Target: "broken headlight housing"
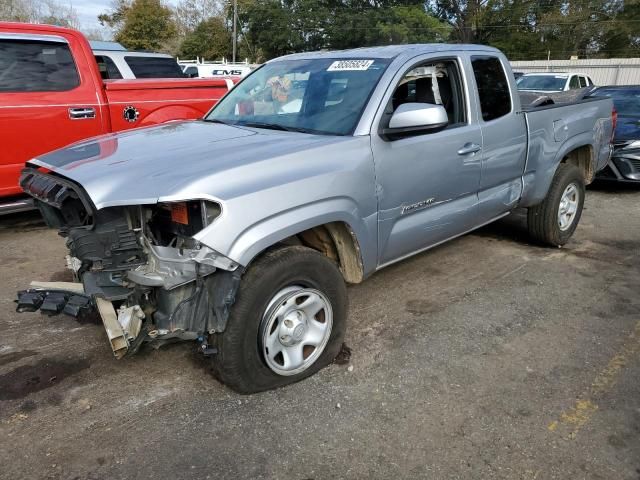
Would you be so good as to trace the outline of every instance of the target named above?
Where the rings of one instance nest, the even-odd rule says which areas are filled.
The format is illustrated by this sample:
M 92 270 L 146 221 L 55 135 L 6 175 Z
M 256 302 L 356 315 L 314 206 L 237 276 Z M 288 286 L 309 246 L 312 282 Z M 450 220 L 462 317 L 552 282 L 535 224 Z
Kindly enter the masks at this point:
M 155 244 L 166 246 L 180 246 L 184 243 L 187 248 L 192 241 L 192 237 L 201 230 L 214 222 L 221 212 L 221 208 L 218 203 L 206 200 L 192 200 L 188 201 L 160 203 L 148 209 L 147 231 Z

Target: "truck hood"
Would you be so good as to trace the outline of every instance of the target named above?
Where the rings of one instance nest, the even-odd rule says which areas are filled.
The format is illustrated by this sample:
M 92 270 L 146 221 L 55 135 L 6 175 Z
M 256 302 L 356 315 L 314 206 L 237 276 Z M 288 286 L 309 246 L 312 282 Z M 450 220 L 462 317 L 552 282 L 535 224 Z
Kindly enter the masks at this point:
M 353 141 L 354 137 L 329 136 L 232 126 L 201 121 L 184 121 L 101 136 L 87 140 L 36 158 L 27 163 L 47 168 L 81 185 L 99 210 L 109 206 L 147 204 L 165 201 L 204 198 L 222 200 L 248 193 L 253 189 L 267 188 L 293 176 L 314 174 L 313 170 L 322 169 L 322 165 L 307 159 L 316 157 L 304 153 L 336 143 Z

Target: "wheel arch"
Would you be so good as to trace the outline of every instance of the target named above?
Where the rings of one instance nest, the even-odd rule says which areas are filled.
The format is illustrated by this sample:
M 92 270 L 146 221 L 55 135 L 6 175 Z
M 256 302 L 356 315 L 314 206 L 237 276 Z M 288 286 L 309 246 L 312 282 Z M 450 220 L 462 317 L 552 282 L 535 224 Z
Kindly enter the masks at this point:
M 329 203 L 338 208 L 326 209 L 327 204 L 313 204 L 268 218 L 248 228 L 233 242 L 228 256 L 242 265 L 247 266 L 264 252 L 279 244 L 300 244 L 319 251 L 337 263 L 347 283 L 360 283 L 375 267 L 376 239 L 369 230 L 375 229 L 375 213 L 370 217 L 369 221 L 357 217 L 352 213 L 356 211 L 347 199 L 334 199 Z M 342 205 L 346 200 L 350 205 Z M 321 214 L 318 210 L 323 210 Z
M 552 182 L 560 165 L 563 164 L 573 164 L 582 172 L 586 185 L 592 182 L 595 177 L 596 169 L 596 151 L 593 142 L 593 136 L 591 132 L 586 132 L 569 139 L 562 144 L 558 150 L 553 160 L 548 163 L 547 166 L 532 172 L 525 174 L 523 178 L 524 184 L 524 189 L 522 199 L 520 206 L 524 207 L 528 207 L 536 205 L 543 201 L 547 195 Z
M 574 148 L 563 156 L 559 164 L 565 163 L 566 164 L 571 164 L 577 167 L 583 175 L 586 186 L 591 183 L 595 177 L 596 171 L 596 163 L 594 149 L 591 144 L 585 144 Z

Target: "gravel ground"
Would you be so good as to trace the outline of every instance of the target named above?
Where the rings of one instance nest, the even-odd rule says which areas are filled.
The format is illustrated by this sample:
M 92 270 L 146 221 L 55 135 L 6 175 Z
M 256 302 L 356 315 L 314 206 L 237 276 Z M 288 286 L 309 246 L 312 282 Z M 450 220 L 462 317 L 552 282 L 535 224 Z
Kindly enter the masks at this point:
M 509 479 L 640 479 L 640 189 L 599 186 L 589 191 L 582 222 L 572 241 L 563 249 L 546 249 L 528 244 L 521 215 L 515 214 L 498 223 L 383 270 L 360 285 L 350 287 L 350 314 L 347 344 L 353 352 L 349 363 L 328 367 L 310 379 L 284 389 L 251 396 L 237 395 L 210 377 L 207 362 L 187 343 L 144 352 L 128 360 L 115 361 L 101 326 L 81 325 L 69 318 L 14 313 L 14 293 L 32 280 L 65 280 L 63 241 L 32 214 L 0 218 L 1 266 L 0 309 L 0 478 L 125 479 L 163 478 L 236 479 L 492 478 Z

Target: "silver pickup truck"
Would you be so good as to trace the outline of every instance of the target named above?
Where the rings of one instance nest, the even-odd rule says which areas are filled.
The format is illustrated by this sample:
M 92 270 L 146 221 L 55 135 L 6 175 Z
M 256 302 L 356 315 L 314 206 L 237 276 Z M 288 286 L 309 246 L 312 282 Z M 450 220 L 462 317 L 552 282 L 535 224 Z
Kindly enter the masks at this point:
M 613 120 L 611 99 L 597 98 L 562 105 L 541 97 L 522 106 L 508 61 L 498 50 L 482 46 L 433 44 L 395 46 L 291 55 L 270 61 L 245 78 L 202 119 L 101 136 L 31 160 L 20 177 L 23 190 L 35 198 L 48 224 L 60 230 L 69 250 L 68 263 L 78 283 L 36 283 L 18 294 L 18 310 L 89 318 L 97 310 L 117 358 L 133 354 L 143 345 L 190 339 L 211 359 L 217 378 L 239 392 L 249 393 L 286 385 L 308 376 L 330 363 L 341 349 L 346 326 L 348 283 L 359 283 L 381 268 L 501 218 L 519 207 L 527 207 L 530 235 L 539 243 L 558 247 L 568 241 L 579 222 L 587 185 L 609 160 Z

